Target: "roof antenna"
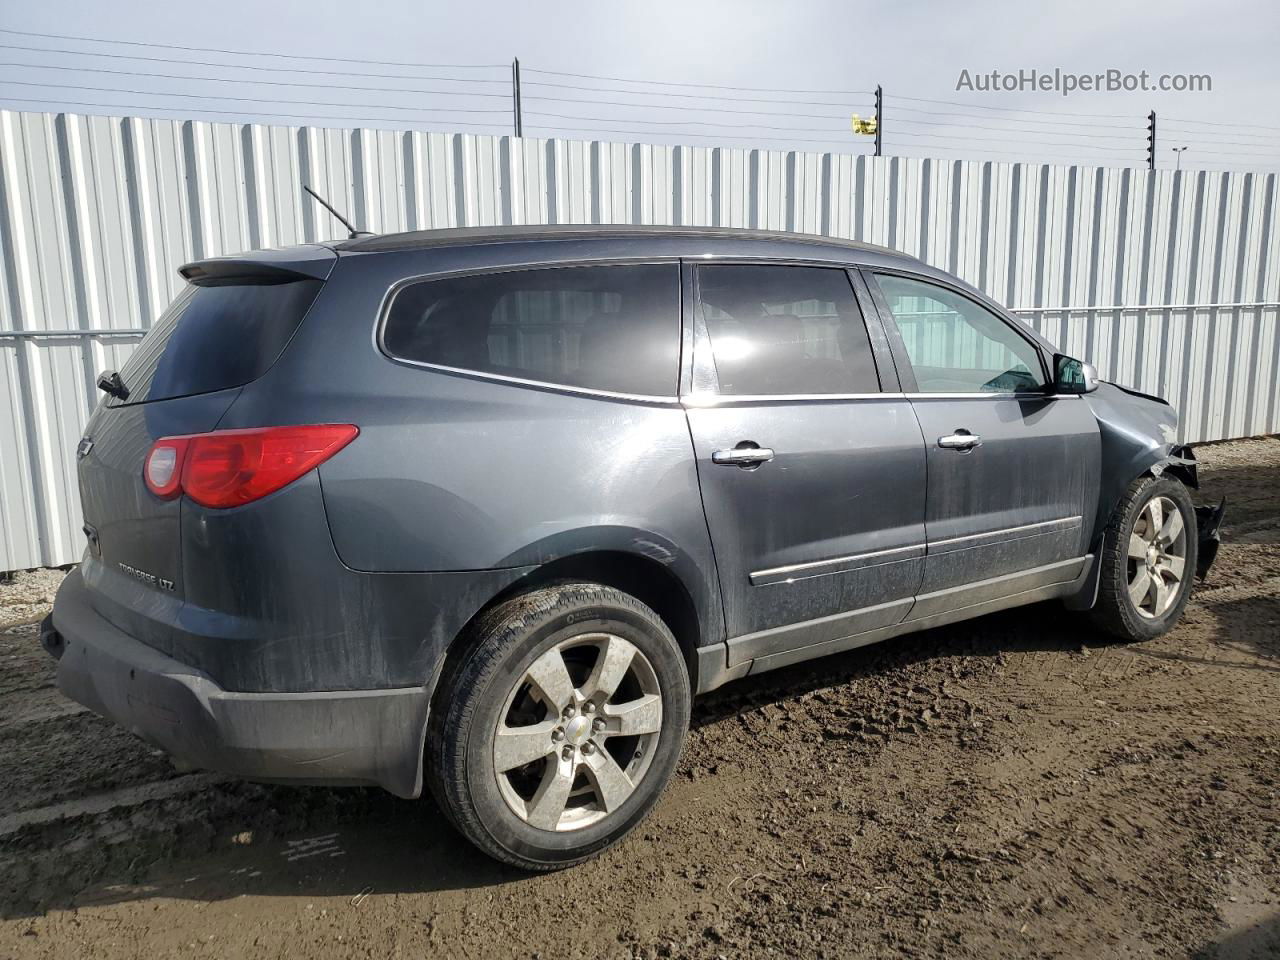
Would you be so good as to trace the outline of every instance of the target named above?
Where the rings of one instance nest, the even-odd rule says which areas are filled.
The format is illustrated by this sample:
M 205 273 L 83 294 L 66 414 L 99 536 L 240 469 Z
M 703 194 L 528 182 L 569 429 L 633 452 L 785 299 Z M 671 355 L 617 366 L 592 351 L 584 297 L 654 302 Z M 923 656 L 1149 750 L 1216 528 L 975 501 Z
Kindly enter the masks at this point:
M 303 189 L 325 208 L 341 223 L 349 230 L 349 239 L 356 239 L 361 236 L 372 236 L 372 232 L 359 230 L 330 204 L 307 184 L 303 184 Z

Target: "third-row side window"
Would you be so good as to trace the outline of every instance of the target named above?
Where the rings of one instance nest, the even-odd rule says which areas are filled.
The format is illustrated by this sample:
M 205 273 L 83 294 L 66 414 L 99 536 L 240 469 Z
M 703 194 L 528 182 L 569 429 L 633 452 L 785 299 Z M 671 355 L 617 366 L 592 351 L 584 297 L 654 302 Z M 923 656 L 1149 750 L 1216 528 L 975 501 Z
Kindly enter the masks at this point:
M 395 295 L 383 331 L 383 346 L 393 357 L 471 371 L 617 393 L 670 397 L 677 392 L 680 339 L 680 276 L 676 263 L 528 269 L 427 281 L 409 285 Z
M 714 359 L 721 395 L 796 395 L 878 393 L 880 386 L 868 335 L 847 274 L 842 269 L 780 265 L 706 265 L 698 268 L 698 291 Z

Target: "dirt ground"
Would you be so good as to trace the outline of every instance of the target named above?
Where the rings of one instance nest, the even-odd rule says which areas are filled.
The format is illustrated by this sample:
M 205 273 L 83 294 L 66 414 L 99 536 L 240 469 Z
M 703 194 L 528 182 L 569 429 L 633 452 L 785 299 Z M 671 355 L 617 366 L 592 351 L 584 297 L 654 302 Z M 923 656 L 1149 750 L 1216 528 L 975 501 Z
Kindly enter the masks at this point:
M 33 623 L 47 607 L 58 575 L 37 571 L 0 586 L 0 957 L 655 957 L 1278 957 L 1280 949 L 1280 438 L 1203 447 L 1203 501 L 1230 497 L 1222 553 L 1175 632 L 1146 645 L 1113 646 L 1056 605 L 1042 605 L 936 630 L 732 685 L 699 701 L 679 774 L 649 820 L 618 848 L 579 869 L 530 877 L 487 861 L 445 826 L 429 801 L 402 802 L 374 790 L 301 789 L 244 784 L 201 773 L 180 775 L 139 740 L 60 697 Z

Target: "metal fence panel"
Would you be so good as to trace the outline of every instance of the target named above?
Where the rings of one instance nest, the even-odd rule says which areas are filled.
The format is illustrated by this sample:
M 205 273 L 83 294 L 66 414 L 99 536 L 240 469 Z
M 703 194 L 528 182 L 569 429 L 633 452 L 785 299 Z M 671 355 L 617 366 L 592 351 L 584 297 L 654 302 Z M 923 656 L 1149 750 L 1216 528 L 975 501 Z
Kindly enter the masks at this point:
M 1280 244 L 1276 174 L 1166 171 L 502 137 L 410 131 L 323 129 L 0 111 L 0 570 L 73 562 L 82 546 L 73 450 L 97 396 L 92 381 L 99 369 L 117 367 L 179 288 L 176 268 L 189 260 L 254 248 L 340 238 L 345 231 L 300 190 L 308 182 L 361 226 L 376 231 L 524 223 L 642 223 L 753 227 L 824 234 L 888 245 L 956 273 L 1016 310 L 1064 351 L 1094 360 L 1105 377 L 1167 398 L 1181 409 L 1184 440 L 1210 440 L 1280 431 Z

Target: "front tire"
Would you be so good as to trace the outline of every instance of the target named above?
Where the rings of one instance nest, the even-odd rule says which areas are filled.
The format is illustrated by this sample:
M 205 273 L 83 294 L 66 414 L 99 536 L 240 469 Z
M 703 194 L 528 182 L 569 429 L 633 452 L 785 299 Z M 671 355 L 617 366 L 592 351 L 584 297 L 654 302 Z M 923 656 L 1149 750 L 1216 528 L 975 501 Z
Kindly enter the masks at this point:
M 429 727 L 426 762 L 428 786 L 461 833 L 493 858 L 528 870 L 553 870 L 579 863 L 616 843 L 647 815 L 673 774 L 687 732 L 691 697 L 686 663 L 670 630 L 651 609 L 632 596 L 596 583 L 567 583 L 537 589 L 504 602 L 482 617 L 469 638 L 470 650 L 442 679 Z
M 1188 601 L 1197 561 L 1197 523 L 1193 503 L 1184 485 L 1175 479 L 1145 476 L 1133 481 L 1117 506 L 1106 529 L 1100 559 L 1101 566 L 1098 600 L 1091 614 L 1095 623 L 1109 634 L 1128 641 L 1148 640 L 1166 632 L 1178 622 Z

